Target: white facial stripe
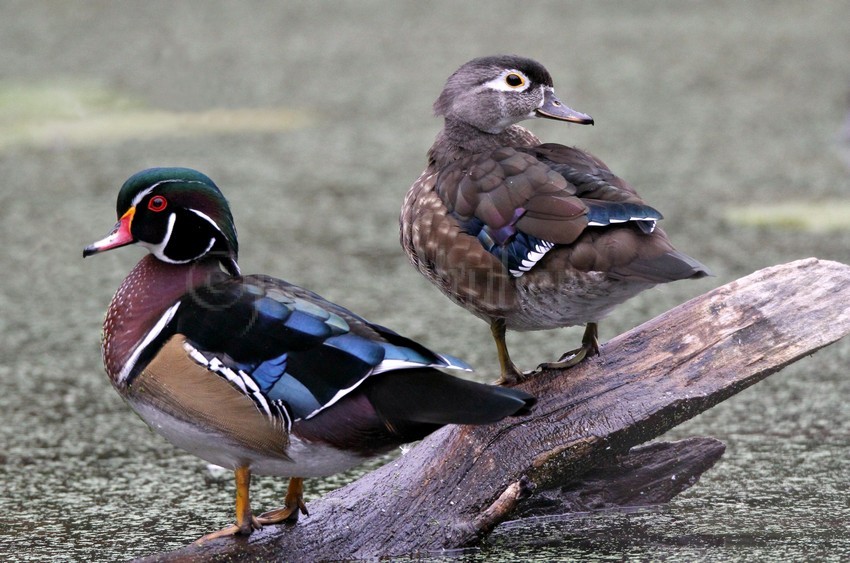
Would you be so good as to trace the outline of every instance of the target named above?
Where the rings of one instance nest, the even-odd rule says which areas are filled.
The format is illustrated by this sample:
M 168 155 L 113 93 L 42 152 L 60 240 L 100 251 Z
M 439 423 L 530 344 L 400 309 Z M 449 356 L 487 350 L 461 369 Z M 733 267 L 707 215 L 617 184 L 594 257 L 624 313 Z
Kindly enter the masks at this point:
M 531 82 L 523 72 L 513 69 L 506 69 L 498 77 L 485 83 L 484 86 L 494 90 L 510 92 L 525 92 L 530 86 Z M 514 74 L 522 78 L 523 83 L 517 87 L 510 86 L 506 81 L 506 77 L 511 74 Z
M 198 257 L 202 256 L 206 254 L 211 250 L 214 245 L 216 241 L 215 238 L 211 238 L 209 243 L 205 249 Z
M 538 107 L 542 107 L 544 105 L 545 101 L 545 96 L 547 91 L 554 95 L 554 88 L 550 86 L 541 85 L 540 89 L 541 95 L 541 99 L 540 103 Z
M 168 221 L 167 229 L 162 241 L 156 244 L 151 244 L 144 241 L 139 241 L 141 245 L 149 249 L 157 258 L 170 263 L 176 263 L 164 256 L 164 250 L 168 243 L 176 221 L 176 214 L 172 212 L 169 216 Z
M 194 213 L 205 220 L 209 222 L 218 232 L 222 232 L 218 225 L 207 215 L 204 213 L 195 209 L 189 208 L 188 210 Z
M 188 263 L 208 253 L 212 248 L 216 242 L 216 238 L 211 238 L 205 249 L 198 255 L 185 260 L 176 260 L 169 257 L 165 254 L 165 249 L 169 242 L 176 220 L 176 213 L 169 214 L 167 230 L 162 241 L 156 244 L 150 244 L 140 240 L 139 244 L 149 249 L 156 257 L 164 262 L 172 264 L 183 264 Z M 195 210 L 189 209 L 211 223 L 215 227 L 218 232 L 221 232 L 212 220 L 204 214 Z
M 144 190 L 135 196 L 131 203 L 131 207 L 136 207 L 140 203 L 143 198 L 153 191 L 153 189 L 160 183 L 158 183 Z
M 162 241 L 159 246 L 163 248 L 167 245 L 173 231 L 174 226 L 176 222 L 176 214 L 172 212 L 169 217 L 168 222 L 167 230 Z
M 153 184 L 135 196 L 130 205 L 134 207 L 138 205 L 144 197 L 151 193 L 154 189 L 163 184 L 180 182 L 190 184 L 204 184 L 204 182 L 193 180 L 183 180 L 174 178 L 176 179 L 170 179 L 162 180 Z
M 168 309 L 160 318 L 151 330 L 147 333 L 145 337 L 134 350 L 127 362 L 126 362 L 118 376 L 118 383 L 124 383 L 129 376 L 144 349 L 158 336 L 174 316 L 180 304 L 180 301 Z
M 184 260 L 176 260 L 169 257 L 163 253 L 159 245 L 155 247 L 141 243 L 143 246 L 147 246 L 158 259 L 164 262 L 172 264 L 186 264 L 201 257 L 209 252 L 216 242 L 214 238 L 212 238 L 206 248 L 197 256 Z

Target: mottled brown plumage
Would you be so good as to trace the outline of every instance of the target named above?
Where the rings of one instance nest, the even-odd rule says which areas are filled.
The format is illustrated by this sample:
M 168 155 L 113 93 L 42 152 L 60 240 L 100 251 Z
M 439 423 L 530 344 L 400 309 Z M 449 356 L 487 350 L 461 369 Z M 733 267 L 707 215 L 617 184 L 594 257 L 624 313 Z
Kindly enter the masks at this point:
M 708 275 L 705 266 L 674 249 L 663 230 L 655 225 L 661 214 L 643 202 L 635 190 L 597 158 L 576 148 L 552 143 L 542 144 L 536 136 L 516 123 L 524 119 L 542 117 L 587 124 L 593 120 L 564 106 L 555 96 L 550 76 L 538 63 L 516 56 L 476 58 L 453 73 L 435 104 L 435 112 L 446 120 L 428 154 L 428 166 L 406 195 L 401 214 L 401 243 L 414 266 L 455 302 L 490 323 L 498 349 L 503 381 L 514 381 L 522 375 L 511 362 L 504 339 L 504 330 L 537 330 L 588 324 L 582 347 L 546 367 L 565 367 L 597 352 L 596 323 L 619 304 L 655 284 Z

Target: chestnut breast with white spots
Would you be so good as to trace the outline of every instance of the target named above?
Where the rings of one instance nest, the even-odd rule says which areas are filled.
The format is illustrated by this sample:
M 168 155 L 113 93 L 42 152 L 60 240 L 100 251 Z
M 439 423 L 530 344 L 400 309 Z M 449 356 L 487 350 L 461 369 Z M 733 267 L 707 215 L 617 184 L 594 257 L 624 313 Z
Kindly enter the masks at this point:
M 119 386 L 119 376 L 137 347 L 144 341 L 145 337 L 167 310 L 171 307 L 185 294 L 206 281 L 220 269 L 216 261 L 207 261 L 185 265 L 174 265 L 165 263 L 148 254 L 139 261 L 124 280 L 114 295 L 108 309 L 103 327 L 102 340 L 102 352 L 105 369 L 114 385 Z

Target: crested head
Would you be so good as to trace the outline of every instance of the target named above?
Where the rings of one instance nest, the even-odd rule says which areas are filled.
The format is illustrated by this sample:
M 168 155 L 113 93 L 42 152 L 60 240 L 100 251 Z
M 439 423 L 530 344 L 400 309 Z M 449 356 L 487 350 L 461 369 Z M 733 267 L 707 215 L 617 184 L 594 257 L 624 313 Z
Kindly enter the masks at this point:
M 110 235 L 84 249 L 84 256 L 134 243 L 144 245 L 160 261 L 175 264 L 185 264 L 207 257 L 217 257 L 229 272 L 237 274 L 238 245 L 236 231 L 229 205 L 220 190 L 209 177 L 193 169 L 175 167 L 147 169 L 134 174 L 122 185 L 117 199 L 116 210 L 119 220 Z
M 586 124 L 593 122 L 590 117 L 570 109 L 561 103 L 555 95 L 551 76 L 544 66 L 531 59 L 514 55 L 499 55 L 473 59 L 460 67 L 448 79 L 442 92 L 434 104 L 435 115 L 445 117 L 447 122 L 452 121 L 465 123 L 484 133 L 499 134 L 509 127 L 523 120 L 541 117 Z

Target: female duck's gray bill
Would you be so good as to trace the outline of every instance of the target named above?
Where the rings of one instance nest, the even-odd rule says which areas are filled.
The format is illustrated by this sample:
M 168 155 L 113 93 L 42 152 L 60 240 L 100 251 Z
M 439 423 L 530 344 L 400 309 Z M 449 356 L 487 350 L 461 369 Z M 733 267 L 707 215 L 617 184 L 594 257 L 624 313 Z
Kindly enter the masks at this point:
M 564 121 L 581 124 L 588 124 L 593 125 L 594 121 L 592 117 L 572 109 L 563 104 L 557 97 L 551 89 L 544 90 L 544 100 L 542 106 L 535 111 L 539 117 Z

